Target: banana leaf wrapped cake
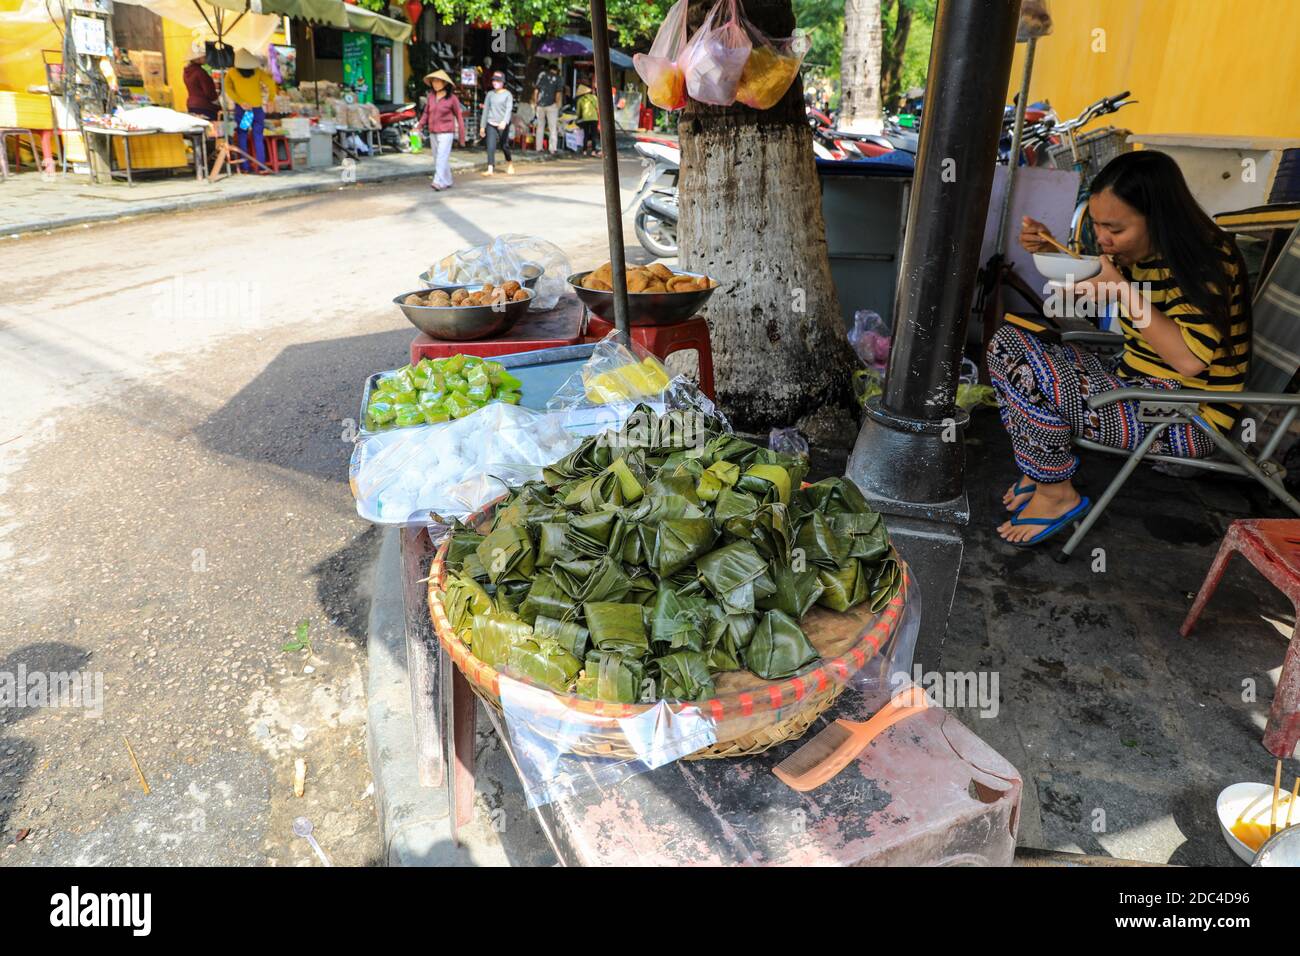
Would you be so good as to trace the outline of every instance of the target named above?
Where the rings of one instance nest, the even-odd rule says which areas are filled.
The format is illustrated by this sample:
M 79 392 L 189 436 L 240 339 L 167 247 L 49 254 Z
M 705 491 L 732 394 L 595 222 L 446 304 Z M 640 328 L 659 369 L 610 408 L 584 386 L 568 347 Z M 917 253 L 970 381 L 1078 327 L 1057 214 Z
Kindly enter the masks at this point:
M 902 571 L 891 551 L 885 523 L 850 480 L 835 477 L 804 487 L 807 463 L 715 429 L 686 428 L 680 411 L 659 417 L 643 405 L 622 429 L 589 438 L 575 451 L 543 470 L 543 479 L 513 489 L 479 531 L 458 524 L 449 541 L 441 595 L 450 625 L 475 657 L 502 672 L 551 689 L 597 700 L 632 703 L 661 699 L 698 700 L 712 696 L 721 675 L 743 670 L 766 682 L 792 677 L 822 657 L 802 625 L 816 607 L 842 613 L 858 607 L 879 611 L 892 601 L 902 584 Z

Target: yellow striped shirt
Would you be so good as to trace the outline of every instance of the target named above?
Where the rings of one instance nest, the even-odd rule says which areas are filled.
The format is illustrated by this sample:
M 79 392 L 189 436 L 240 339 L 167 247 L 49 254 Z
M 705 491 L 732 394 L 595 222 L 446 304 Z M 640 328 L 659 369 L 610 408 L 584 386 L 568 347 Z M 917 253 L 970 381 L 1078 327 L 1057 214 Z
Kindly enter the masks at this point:
M 1130 280 L 1138 284 L 1154 306 L 1178 324 L 1188 349 L 1207 367 L 1195 377 L 1182 375 L 1168 365 L 1142 336 L 1141 330 L 1134 327 L 1126 310 L 1122 310 L 1120 326 L 1126 340 L 1118 372 L 1121 377 L 1151 376 L 1174 381 L 1187 388 L 1220 391 L 1241 391 L 1244 387 L 1250 359 L 1250 331 L 1247 313 L 1247 291 L 1245 279 L 1229 249 L 1221 247 L 1225 275 L 1232 284 L 1230 335 L 1225 343 L 1213 321 L 1185 298 L 1175 281 L 1172 270 L 1159 258 L 1142 261 L 1123 271 Z M 1232 430 L 1239 405 L 1203 405 L 1198 410 L 1208 423 L 1224 433 Z

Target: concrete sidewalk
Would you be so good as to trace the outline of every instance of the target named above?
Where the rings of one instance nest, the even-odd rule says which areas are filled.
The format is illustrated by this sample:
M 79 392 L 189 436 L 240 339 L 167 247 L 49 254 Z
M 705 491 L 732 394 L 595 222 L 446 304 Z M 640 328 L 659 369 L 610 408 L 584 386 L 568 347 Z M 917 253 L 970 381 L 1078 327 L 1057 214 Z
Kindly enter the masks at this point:
M 174 174 L 165 178 L 138 178 L 134 187 L 122 182 L 95 185 L 87 175 L 62 174 L 47 182 L 36 172 L 25 172 L 0 184 L 0 235 L 11 236 L 129 218 L 239 203 L 254 202 L 432 175 L 434 158 L 428 149 L 419 154 L 386 154 L 360 160 L 354 166 L 288 171 L 266 176 L 234 175 L 213 183 L 196 181 L 193 175 Z M 461 175 L 487 167 L 483 149 L 453 150 L 451 164 L 454 172 Z M 550 155 L 515 150 L 517 163 L 541 162 L 551 159 Z

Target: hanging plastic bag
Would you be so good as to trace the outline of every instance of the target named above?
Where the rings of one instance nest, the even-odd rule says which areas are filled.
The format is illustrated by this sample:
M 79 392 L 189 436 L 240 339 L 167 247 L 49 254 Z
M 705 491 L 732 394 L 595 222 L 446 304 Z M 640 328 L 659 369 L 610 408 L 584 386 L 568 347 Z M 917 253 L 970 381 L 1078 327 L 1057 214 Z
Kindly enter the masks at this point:
M 685 76 L 687 91 L 690 97 L 700 102 L 722 106 L 730 105 L 736 101 L 737 88 L 753 47 L 735 0 L 718 0 L 695 35 L 689 40 L 680 60 Z
M 798 75 L 803 60 L 810 46 L 808 39 L 801 33 L 785 38 L 770 38 L 748 21 L 743 20 L 751 41 L 752 48 L 741 75 L 736 93 L 736 101 L 756 109 L 765 110 L 774 107 L 783 97 Z
M 665 110 L 677 110 L 683 108 L 687 101 L 685 76 L 677 61 L 687 41 L 688 0 L 678 0 L 667 13 L 648 54 L 637 53 L 633 57 L 635 69 L 646 85 L 648 97 L 653 104 Z

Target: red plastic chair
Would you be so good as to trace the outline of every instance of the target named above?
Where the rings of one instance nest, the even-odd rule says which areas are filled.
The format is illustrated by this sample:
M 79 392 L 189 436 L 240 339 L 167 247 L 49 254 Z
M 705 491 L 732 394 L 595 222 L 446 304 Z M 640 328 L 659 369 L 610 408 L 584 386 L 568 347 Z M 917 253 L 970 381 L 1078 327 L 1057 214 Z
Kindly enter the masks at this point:
M 693 349 L 698 353 L 700 390 L 710 398 L 714 399 L 714 379 L 710 337 L 707 323 L 704 318 L 698 316 L 679 323 L 656 326 L 631 326 L 631 340 L 661 360 L 676 351 Z M 598 341 L 614 330 L 614 324 L 591 314 L 588 320 L 586 339 L 590 341 Z
M 293 169 L 292 148 L 288 139 L 282 135 L 266 135 L 265 140 L 267 148 L 268 164 L 274 173 L 283 170 L 289 170 Z
M 1224 573 L 1233 553 L 1241 553 L 1264 577 L 1293 601 L 1300 624 L 1300 519 L 1233 520 L 1198 594 L 1180 629 L 1182 636 L 1189 636 Z M 1276 757 L 1282 759 L 1298 756 L 1297 745 L 1300 740 L 1300 645 L 1294 631 L 1286 652 L 1263 739 L 1264 747 Z

